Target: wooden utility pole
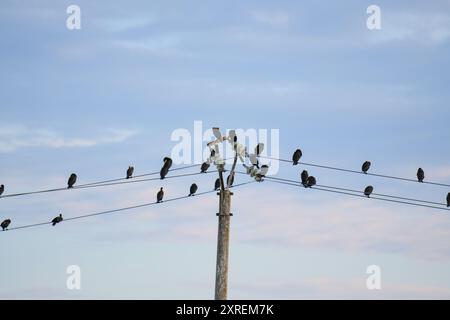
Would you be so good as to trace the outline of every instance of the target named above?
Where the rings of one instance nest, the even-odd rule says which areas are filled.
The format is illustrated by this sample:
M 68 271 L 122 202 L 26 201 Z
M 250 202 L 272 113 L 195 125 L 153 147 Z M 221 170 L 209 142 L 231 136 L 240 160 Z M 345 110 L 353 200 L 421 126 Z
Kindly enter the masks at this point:
M 221 189 L 219 193 L 220 200 L 218 218 L 218 231 L 217 252 L 216 271 L 215 294 L 215 300 L 227 300 L 228 282 L 228 269 L 229 247 L 230 219 L 232 215 L 230 212 L 231 202 L 231 197 L 232 193 L 228 190 Z

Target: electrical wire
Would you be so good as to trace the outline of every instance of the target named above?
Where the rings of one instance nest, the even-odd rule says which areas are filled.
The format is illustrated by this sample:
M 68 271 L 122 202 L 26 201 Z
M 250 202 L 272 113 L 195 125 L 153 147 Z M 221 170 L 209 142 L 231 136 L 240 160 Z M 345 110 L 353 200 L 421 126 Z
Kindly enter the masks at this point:
M 160 171 L 156 171 L 154 172 L 148 173 L 134 176 L 128 179 L 124 178 L 111 179 L 88 183 L 75 186 L 69 189 L 67 187 L 63 188 L 59 188 L 47 189 L 35 191 L 26 192 L 11 194 L 7 194 L 0 196 L 0 199 L 14 197 L 54 192 L 77 189 L 91 188 L 101 186 L 107 186 L 124 184 L 131 183 L 149 181 L 160 180 L 160 178 L 152 178 L 136 180 L 134 179 L 136 178 L 155 175 L 160 173 Z M 171 169 L 169 172 L 187 169 L 200 166 L 199 164 L 194 164 L 196 165 L 192 165 Z M 176 176 L 169 176 L 165 177 L 165 179 L 181 177 L 186 175 L 178 175 Z M 189 175 L 194 175 L 193 173 Z
M 418 180 L 388 175 L 371 173 L 370 172 L 364 173 L 360 171 L 330 166 L 327 166 L 313 163 L 299 162 L 299 164 L 307 166 L 315 167 L 332 170 L 344 172 L 353 173 L 371 176 L 385 178 L 398 180 L 412 182 L 420 183 Z M 421 182 L 421 183 L 433 185 L 445 187 L 450 187 L 450 184 L 446 184 L 438 182 L 426 181 Z M 289 163 L 293 162 L 290 160 L 278 158 L 271 157 L 259 156 L 261 158 Z
M 340 194 L 358 197 L 360 198 L 364 198 L 377 200 L 390 202 L 410 205 L 413 206 L 423 207 L 440 210 L 449 211 L 450 211 L 450 209 L 443 208 L 441 207 L 437 207 L 428 205 L 396 200 L 377 197 L 367 197 L 363 195 L 346 192 L 322 188 L 320 187 L 313 186 L 313 187 L 307 189 L 309 189 L 323 191 Z M 268 179 L 267 181 L 275 183 L 294 186 L 299 187 L 303 187 L 303 185 L 295 183 L 286 182 Z
M 409 198 L 384 194 L 372 192 L 371 195 L 379 196 L 384 197 L 402 200 L 411 201 L 430 204 L 445 206 L 447 205 L 444 203 L 435 202 L 431 201 Z M 337 190 L 362 194 L 364 194 L 364 192 L 360 190 L 336 187 L 332 186 L 316 184 L 315 187 L 320 187 Z M 269 176 L 265 178 L 281 181 L 299 184 L 303 186 L 299 181 L 292 180 L 288 179 L 273 177 L 269 177 Z
M 125 211 L 134 209 L 156 205 L 190 198 L 197 198 L 195 197 L 217 192 L 216 190 L 210 190 L 208 191 L 201 192 L 191 196 L 182 196 L 168 199 L 164 200 L 160 203 L 156 202 L 151 202 L 138 205 L 131 206 L 110 210 L 80 215 L 67 218 L 65 218 L 60 222 L 64 222 L 82 219 L 96 216 L 105 215 L 117 212 Z M 51 220 L 46 222 L 43 222 L 31 224 L 23 225 L 6 229 L 5 231 L 9 231 L 18 230 L 36 227 L 46 225 L 52 224 Z M 248 181 L 231 186 L 231 188 L 235 188 L 241 186 L 242 186 L 256 182 L 254 181 Z

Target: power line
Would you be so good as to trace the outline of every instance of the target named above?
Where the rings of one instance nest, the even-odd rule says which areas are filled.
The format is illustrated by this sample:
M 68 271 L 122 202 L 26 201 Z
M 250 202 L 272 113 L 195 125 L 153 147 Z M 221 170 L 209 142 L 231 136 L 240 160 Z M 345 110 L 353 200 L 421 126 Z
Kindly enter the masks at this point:
M 123 211 L 146 207 L 160 204 L 157 202 L 149 202 L 151 203 L 146 203 L 138 205 L 131 206 L 110 210 L 86 214 L 65 218 L 62 222 L 72 221 L 96 216 L 105 215 Z M 161 202 L 161 203 L 165 203 L 170 202 L 181 200 L 183 199 L 194 198 L 198 196 L 209 194 L 218 191 L 214 190 L 211 190 L 198 193 L 193 196 L 182 196 L 168 199 Z M 50 221 L 43 222 L 25 225 L 20 226 L 6 229 L 5 231 L 10 231 L 23 229 L 36 227 L 46 225 L 52 224 L 51 220 Z M 234 188 L 256 182 L 254 181 L 249 181 L 238 184 L 234 185 L 230 188 Z
M 385 178 L 398 180 L 419 183 L 417 180 L 406 178 L 388 175 L 371 173 L 367 172 L 368 173 L 363 173 L 362 171 L 358 171 L 349 169 L 342 168 L 331 166 L 327 166 L 313 163 L 299 162 L 299 164 L 307 166 L 315 167 L 332 170 L 359 174 Z M 421 183 L 427 184 L 446 187 L 450 187 L 450 184 L 446 184 L 437 182 L 428 181 L 424 181 Z M 258 157 L 262 158 L 279 161 L 289 163 L 293 162 L 290 160 L 271 157 L 260 156 Z
M 383 194 L 372 192 L 371 195 L 379 196 L 384 197 L 402 200 L 411 201 L 430 204 L 445 206 L 446 206 L 446 204 L 437 202 L 430 201 L 404 197 L 396 196 L 385 194 Z M 316 184 L 315 187 L 320 187 L 337 190 L 351 192 L 359 193 L 360 194 L 364 194 L 364 192 L 360 190 L 336 187 L 324 185 Z M 266 178 L 285 182 L 296 183 L 304 186 L 298 181 L 288 179 L 272 177 L 267 177 Z
M 352 196 L 363 198 L 372 199 L 391 202 L 410 205 L 415 206 L 430 208 L 439 210 L 450 211 L 450 209 L 443 208 L 441 207 L 437 207 L 428 205 L 396 200 L 377 197 L 365 197 L 367 196 L 352 193 L 334 190 L 322 188 L 320 187 L 311 187 L 311 189 L 316 190 L 324 191 L 334 193 Z M 303 187 L 303 185 L 295 183 L 286 182 L 268 179 L 267 181 L 281 184 L 294 186 L 299 187 Z
M 160 171 L 157 171 L 149 173 L 133 176 L 131 179 L 121 178 L 105 180 L 83 184 L 77 185 L 70 189 L 66 188 L 57 188 L 26 192 L 12 194 L 8 194 L 0 196 L 0 199 L 5 198 L 38 194 L 69 190 L 76 189 L 92 188 L 102 186 L 107 186 L 116 185 L 139 182 L 160 180 L 160 178 L 149 178 L 145 179 L 135 180 L 135 178 L 155 175 L 160 173 Z M 201 166 L 198 164 L 194 164 L 196 165 L 191 165 L 172 169 L 168 172 L 188 169 L 194 167 Z M 201 174 L 200 171 L 199 173 L 184 175 L 168 176 L 164 178 L 166 179 L 181 177 L 190 175 Z M 205 173 L 215 172 L 213 171 L 209 171 Z

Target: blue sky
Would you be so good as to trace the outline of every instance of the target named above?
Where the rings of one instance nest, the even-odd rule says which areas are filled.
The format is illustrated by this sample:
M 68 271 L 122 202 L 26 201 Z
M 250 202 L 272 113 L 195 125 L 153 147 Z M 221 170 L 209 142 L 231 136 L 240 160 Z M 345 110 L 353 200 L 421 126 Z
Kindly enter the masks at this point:
M 319 3 L 315 1 L 234 1 L 201 3 L 194 1 L 130 1 L 126 3 L 106 1 L 2 1 L 0 5 L 0 183 L 7 187 L 5 193 L 64 186 L 71 172 L 77 172 L 80 183 L 122 176 L 129 164 L 135 166 L 136 174 L 160 169 L 162 157 L 169 155 L 175 144 L 170 138 L 173 131 L 181 127 L 193 131 L 194 120 L 202 121 L 205 130 L 209 127 L 280 130 L 280 156 L 289 158 L 296 148 L 302 148 L 305 161 L 358 169 L 363 161 L 371 159 L 374 172 L 414 178 L 418 166 L 424 167 L 427 179 L 450 183 L 449 106 L 450 7 L 448 1 L 398 1 Z M 282 299 L 319 298 L 450 298 L 450 217 L 438 211 L 346 197 L 265 183 L 238 188 L 233 198 L 233 210 L 229 286 L 229 298 Z M 97 298 L 208 299 L 213 297 L 215 262 L 217 197 L 213 195 L 124 213 L 1 234 L 0 298 Z M 169 197 L 184 195 L 193 181 L 190 177 L 169 181 L 0 199 L 0 219 L 11 218 L 16 225 L 45 221 L 62 212 L 65 217 L 152 201 L 161 184 Z M 380 192 L 443 202 L 449 189 L 311 169 L 323 184 L 361 189 L 370 183 Z M 66 288 L 66 266 L 78 264 L 82 271 L 82 290 L 72 292 Z M 367 265 L 378 264 L 382 271 L 382 291 L 366 290 Z M 81 30 L 68 31 L 66 7 L 75 3 L 81 7 Z M 366 29 L 367 7 L 373 3 L 381 7 L 381 30 Z M 297 179 L 302 168 L 282 165 L 278 176 Z M 211 188 L 215 177 L 211 175 L 195 178 L 202 192 Z

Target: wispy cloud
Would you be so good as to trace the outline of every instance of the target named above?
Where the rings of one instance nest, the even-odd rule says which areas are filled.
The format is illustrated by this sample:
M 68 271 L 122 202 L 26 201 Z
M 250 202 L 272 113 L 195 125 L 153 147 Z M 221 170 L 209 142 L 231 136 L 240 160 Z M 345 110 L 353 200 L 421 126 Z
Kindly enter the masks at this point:
M 285 27 L 289 24 L 290 20 L 290 15 L 285 12 L 269 12 L 259 11 L 255 11 L 251 13 L 253 20 L 259 23 L 266 24 L 276 27 Z
M 36 148 L 40 147 L 47 148 L 56 148 L 91 147 L 103 144 L 115 143 L 119 143 L 127 140 L 136 134 L 137 132 L 133 130 L 115 129 L 109 129 L 97 137 L 67 137 L 62 134 L 55 131 L 43 128 L 30 128 L 20 125 L 8 125 L 0 127 L 0 153 L 14 152 L 15 151 L 22 148 Z

